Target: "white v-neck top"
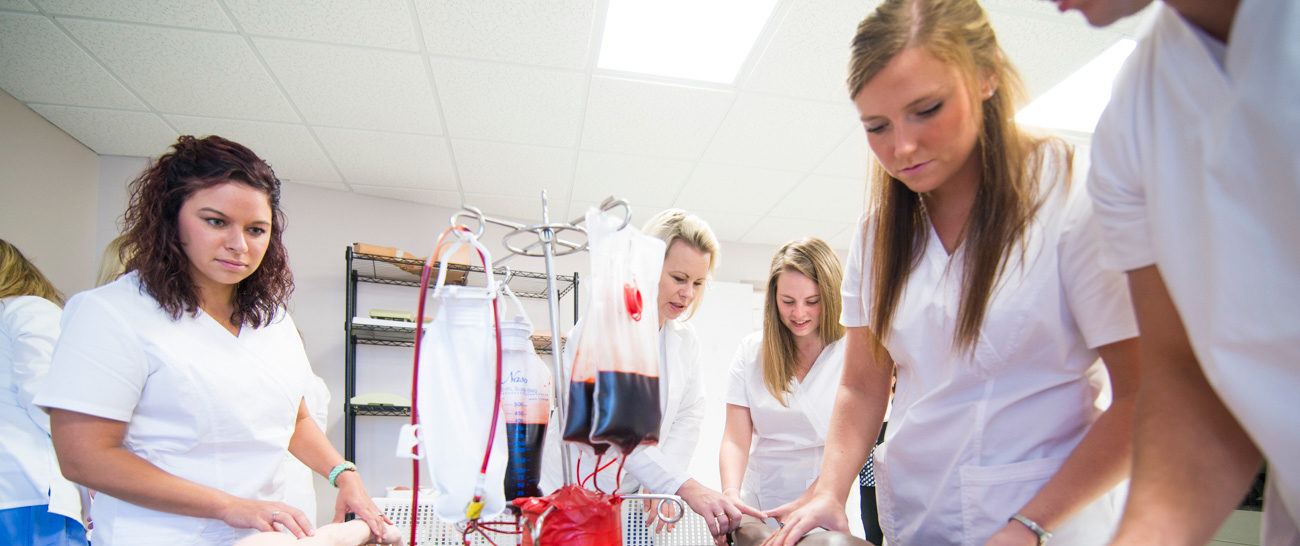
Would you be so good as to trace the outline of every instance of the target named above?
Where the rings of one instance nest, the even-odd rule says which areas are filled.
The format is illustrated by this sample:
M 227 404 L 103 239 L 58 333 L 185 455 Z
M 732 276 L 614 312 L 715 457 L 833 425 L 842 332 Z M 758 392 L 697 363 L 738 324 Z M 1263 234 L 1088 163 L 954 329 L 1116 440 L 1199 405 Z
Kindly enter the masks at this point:
M 283 477 L 279 471 L 311 373 L 301 340 L 289 315 L 282 311 L 268 324 L 257 329 L 245 324 L 237 338 L 203 311 L 173 319 L 141 288 L 134 272 L 102 287 L 76 295 L 67 302 L 49 376 L 36 399 L 36 404 L 128 423 L 124 446 L 169 474 L 243 498 L 283 501 Z M 143 508 L 101 493 L 92 504 L 96 545 L 230 544 L 251 532 L 228 527 L 222 521 L 177 515 Z
M 1138 336 L 1123 274 L 1103 269 L 1098 262 L 1100 237 L 1083 184 L 1064 185 L 1071 173 L 1053 172 L 1049 163 L 1039 177 L 1047 200 L 1026 230 L 1023 248 L 1017 246 L 992 294 L 973 354 L 951 348 L 960 299 L 964 251 L 948 256 L 931 226 L 925 251 L 903 288 L 890 331 L 881 336 L 897 367 L 896 393 L 885 442 L 876 448 L 873 463 L 882 529 L 890 545 L 982 545 L 1052 477 L 1101 412 L 1097 404 L 1109 380 L 1095 347 Z M 844 278 L 842 323 L 852 328 L 870 325 L 870 237 L 864 237 L 865 217 L 851 247 Z M 1054 531 L 1054 544 L 1100 544 L 1106 542 L 1119 518 L 1119 499 L 1107 494 Z

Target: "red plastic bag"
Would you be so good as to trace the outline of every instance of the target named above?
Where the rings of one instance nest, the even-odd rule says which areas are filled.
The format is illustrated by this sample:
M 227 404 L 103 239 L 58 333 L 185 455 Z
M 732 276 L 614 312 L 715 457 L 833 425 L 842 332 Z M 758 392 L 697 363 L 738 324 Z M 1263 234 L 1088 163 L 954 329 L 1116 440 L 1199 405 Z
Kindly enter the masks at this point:
M 617 546 L 621 545 L 620 500 L 617 496 L 583 489 L 575 485 L 566 485 L 545 498 L 519 498 L 511 502 L 521 509 L 531 525 L 535 527 L 540 516 L 545 513 L 538 546 Z M 523 545 L 534 546 L 531 534 L 525 532 Z

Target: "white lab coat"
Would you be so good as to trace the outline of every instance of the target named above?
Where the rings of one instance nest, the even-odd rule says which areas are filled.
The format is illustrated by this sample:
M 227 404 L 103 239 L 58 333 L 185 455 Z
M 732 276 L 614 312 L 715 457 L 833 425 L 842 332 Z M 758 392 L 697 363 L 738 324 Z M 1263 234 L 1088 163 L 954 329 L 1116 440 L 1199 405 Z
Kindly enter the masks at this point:
M 35 403 L 44 407 L 63 409 L 128 423 L 124 447 L 172 475 L 243 498 L 283 501 L 284 477 L 280 469 L 311 372 L 300 338 L 289 315 L 282 311 L 267 325 L 256 329 L 245 325 L 237 338 L 204 312 L 173 320 L 140 286 L 136 274 L 130 273 L 107 285 L 75 296 L 66 304 L 61 337 L 55 350 L 52 367 Z M 96 545 L 222 545 L 232 543 L 254 531 L 234 529 L 218 520 L 190 517 L 146 509 L 100 493 L 92 506 Z
M 644 487 L 654 493 L 674 494 L 690 477 L 687 471 L 698 440 L 700 424 L 705 408 L 704 394 L 698 378 L 699 346 L 693 327 L 683 322 L 668 320 L 660 331 L 660 405 L 663 417 L 657 446 L 640 446 L 625 460 L 625 473 L 619 491 L 626 494 Z M 543 458 L 542 491 L 549 493 L 564 484 L 559 455 L 559 420 L 553 415 L 547 431 L 548 438 Z M 617 475 L 617 463 L 597 476 L 599 486 L 607 491 L 613 488 Z M 584 455 L 581 459 L 578 474 L 584 477 L 590 474 L 596 461 L 591 455 Z M 579 462 L 576 448 L 571 464 Z M 577 339 L 577 333 L 571 333 L 568 339 Z
M 725 403 L 748 408 L 753 427 L 753 440 L 741 490 L 742 499 L 761 510 L 770 510 L 795 500 L 809 488 L 819 475 L 830 421 L 844 365 L 844 340 L 837 340 L 824 348 L 802 381 L 793 383 L 784 405 L 771 394 L 764 381 L 761 348 L 763 332 L 755 332 L 741 341 L 730 366 Z M 858 487 L 851 487 L 846 512 L 851 533 L 860 537 L 864 536 Z
M 7 387 L 0 390 L 0 476 L 0 510 L 29 506 L 49 505 L 49 511 L 83 523 L 81 497 L 76 487 L 62 477 L 50 438 L 48 415 L 33 403 L 38 386 L 48 371 L 54 346 L 59 335 L 60 308 L 50 301 L 34 296 L 19 296 L 0 299 L 0 383 Z
M 960 250 L 950 258 L 932 228 L 927 226 L 928 246 L 905 286 L 884 344 L 897 365 L 898 376 L 892 415 L 884 443 L 876 449 L 874 463 L 881 527 L 890 546 L 958 544 L 981 545 L 1007 522 L 1055 473 L 1101 412 L 1096 403 L 1109 380 L 1094 348 L 1138 335 L 1123 276 L 1096 265 L 1099 241 L 1089 203 L 1079 183 L 1067 192 L 1064 181 L 1071 173 L 1051 172 L 1050 161 L 1040 179 L 1048 198 L 1027 230 L 1023 252 L 1017 246 L 990 300 L 973 356 L 951 348 L 959 303 L 963 254 Z M 1122 501 L 1114 491 L 1102 497 L 1055 530 L 1055 545 L 1106 543 L 1117 523 Z M 871 314 L 863 231 L 861 224 L 851 248 L 843 289 L 845 326 L 867 326 Z
M 1296 89 L 1300 87 L 1300 5 L 1292 1 L 1242 0 L 1226 47 L 1162 4 L 1154 22 L 1128 60 L 1093 139 L 1093 171 L 1089 184 L 1107 240 L 1106 264 L 1124 271 L 1157 264 L 1208 381 L 1269 461 L 1270 492 L 1282 497 L 1265 500 L 1265 544 L 1300 544 L 1300 405 L 1295 401 L 1300 388 L 1300 231 L 1294 222 L 1300 198 L 1300 110 Z

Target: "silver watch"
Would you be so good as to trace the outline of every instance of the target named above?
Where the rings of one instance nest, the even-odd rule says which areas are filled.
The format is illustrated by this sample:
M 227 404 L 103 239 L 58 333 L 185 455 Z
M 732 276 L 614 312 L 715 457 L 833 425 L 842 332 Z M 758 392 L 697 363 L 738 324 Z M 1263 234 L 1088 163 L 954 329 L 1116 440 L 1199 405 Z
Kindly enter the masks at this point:
M 1038 545 L 1043 546 L 1052 538 L 1052 534 L 1030 519 L 1018 513 L 1009 518 L 1008 522 L 1012 521 L 1016 521 L 1024 525 L 1038 537 Z

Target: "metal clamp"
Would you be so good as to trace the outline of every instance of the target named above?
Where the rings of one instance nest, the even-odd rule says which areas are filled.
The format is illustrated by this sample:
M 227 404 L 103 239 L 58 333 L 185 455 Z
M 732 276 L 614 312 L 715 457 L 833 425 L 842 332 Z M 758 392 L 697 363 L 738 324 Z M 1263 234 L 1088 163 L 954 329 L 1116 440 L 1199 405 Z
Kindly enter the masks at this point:
M 645 493 L 647 494 L 632 494 L 620 496 L 622 499 L 661 500 L 656 510 L 656 514 L 659 519 L 666 523 L 675 523 L 682 519 L 685 513 L 686 506 L 683 500 L 676 495 L 656 494 Z M 664 512 L 665 505 L 670 502 L 675 504 L 677 509 L 675 516 L 667 516 Z

